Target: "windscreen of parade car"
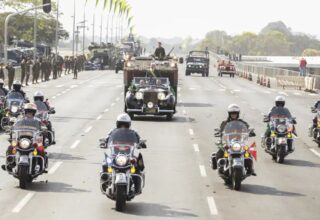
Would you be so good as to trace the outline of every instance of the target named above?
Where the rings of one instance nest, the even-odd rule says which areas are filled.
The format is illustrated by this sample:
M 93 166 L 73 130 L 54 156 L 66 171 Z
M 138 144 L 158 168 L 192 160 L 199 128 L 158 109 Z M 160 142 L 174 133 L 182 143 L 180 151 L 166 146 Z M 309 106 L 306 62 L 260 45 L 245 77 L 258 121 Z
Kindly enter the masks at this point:
M 188 57 L 187 62 L 200 63 L 206 63 L 207 62 L 206 58 L 200 57 Z
M 158 77 L 135 77 L 133 80 L 135 85 L 140 87 L 147 86 L 160 86 L 167 87 L 169 85 L 169 81 L 168 78 Z M 158 83 L 159 82 L 161 83 Z

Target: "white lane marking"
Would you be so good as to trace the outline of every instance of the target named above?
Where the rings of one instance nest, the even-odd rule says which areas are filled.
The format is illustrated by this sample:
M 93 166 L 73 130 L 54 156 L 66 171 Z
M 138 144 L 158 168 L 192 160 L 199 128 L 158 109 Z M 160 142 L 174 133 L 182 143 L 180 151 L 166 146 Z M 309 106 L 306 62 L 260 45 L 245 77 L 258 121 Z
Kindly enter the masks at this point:
M 221 88 L 226 89 L 226 87 L 222 84 L 220 83 L 218 84 Z
M 183 109 L 183 115 L 186 115 L 187 114 L 185 109 L 184 111 Z
M 302 94 L 298 92 L 295 92 L 294 95 L 301 96 Z
M 236 92 L 241 92 L 241 90 L 237 90 L 239 89 L 235 90 L 232 91 Z
M 195 90 L 197 89 L 192 87 L 190 88 L 188 89 L 190 90 Z
M 56 96 L 53 96 L 52 99 L 56 99 Z
M 193 129 L 189 129 L 189 133 L 192 137 L 194 134 L 194 133 Z
M 196 152 L 200 152 L 199 147 L 199 145 L 197 144 L 193 144 L 194 150 Z
M 118 102 L 120 99 L 121 98 L 116 98 L 116 102 Z
M 89 133 L 93 127 L 91 126 L 89 127 L 85 130 L 85 133 Z
M 72 85 L 70 88 L 72 89 L 78 87 L 78 85 Z
M 317 94 L 311 93 L 310 92 L 309 96 L 317 96 Z
M 60 88 L 64 86 L 65 85 L 57 85 L 56 88 Z
M 112 107 L 116 104 L 114 103 L 112 103 L 111 106 Z
M 220 92 L 225 92 L 227 90 L 225 89 L 219 89 Z
M 264 91 L 264 93 L 268 94 L 272 94 L 271 93 L 270 91 Z
M 283 95 L 288 97 L 289 95 L 287 93 L 283 92 L 279 92 L 280 95 Z
M 218 212 L 215 201 L 213 197 L 207 197 L 207 200 L 211 216 L 212 215 L 218 215 Z
M 206 171 L 205 166 L 201 165 L 199 165 L 200 173 L 202 177 L 206 177 L 207 175 Z
M 104 113 L 108 112 L 110 110 L 108 108 L 104 110 Z
M 178 87 L 178 91 L 181 91 L 181 87 Z
M 99 115 L 96 119 L 96 120 L 100 120 L 102 117 L 102 115 Z
M 62 95 L 63 94 L 58 93 L 56 96 L 58 97 Z
M 314 153 L 316 156 L 320 157 L 320 153 L 316 150 L 314 149 L 310 149 L 310 151 Z
M 62 161 L 58 161 L 58 163 L 57 161 L 49 171 L 48 174 L 54 174 L 58 168 L 62 165 L 63 162 Z
M 119 88 L 122 88 L 122 85 L 118 85 L 115 87 Z
M 12 211 L 14 213 L 19 213 L 23 208 L 31 199 L 35 194 L 35 192 L 29 192 L 15 207 Z
M 74 149 L 80 144 L 80 140 L 76 140 L 78 141 L 75 141 L 71 147 L 69 148 Z

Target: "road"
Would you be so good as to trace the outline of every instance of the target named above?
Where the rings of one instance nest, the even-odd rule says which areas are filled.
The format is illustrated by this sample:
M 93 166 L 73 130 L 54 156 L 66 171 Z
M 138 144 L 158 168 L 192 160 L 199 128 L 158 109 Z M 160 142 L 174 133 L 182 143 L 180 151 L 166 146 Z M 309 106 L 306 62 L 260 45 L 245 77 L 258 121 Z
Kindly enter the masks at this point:
M 178 112 L 171 123 L 161 118 L 139 118 L 133 122 L 133 128 L 139 132 L 143 138 L 148 140 L 148 149 L 143 151 L 146 168 L 146 186 L 142 195 L 129 202 L 125 213 L 119 213 L 114 210 L 114 202 L 102 195 L 99 188 L 99 174 L 104 156 L 104 151 L 98 147 L 98 139 L 105 136 L 114 127 L 116 116 L 124 110 L 123 99 L 122 74 L 117 75 L 110 71 L 80 72 L 78 80 L 72 80 L 70 76 L 25 88 L 29 97 L 37 90 L 41 90 L 49 97 L 58 112 L 52 118 L 56 130 L 57 144 L 49 148 L 49 173 L 38 178 L 28 190 L 19 190 L 17 180 L 1 170 L 0 175 L 0 220 L 31 219 L 35 220 L 72 219 L 113 219 L 140 219 L 235 219 L 320 219 L 320 151 L 307 135 L 309 125 L 313 116 L 309 107 L 317 100 L 318 96 L 299 91 L 268 89 L 243 79 L 226 77 L 218 79 L 216 71 L 212 70 L 208 79 L 196 75 L 184 77 L 184 67 L 180 66 L 179 101 Z M 258 137 L 254 138 L 258 146 L 258 160 L 255 164 L 257 176 L 246 179 L 240 192 L 234 191 L 227 187 L 214 171 L 209 168 L 209 157 L 215 149 L 213 132 L 227 116 L 226 109 L 230 103 L 238 103 L 242 109 L 241 115 L 256 131 Z M 295 141 L 296 150 L 282 165 L 274 163 L 269 156 L 260 148 L 260 135 L 264 132 L 265 126 L 262 122 L 262 115 L 268 112 L 278 94 L 286 96 L 288 105 L 298 122 L 297 129 L 299 137 Z M 7 135 L 0 135 L 1 153 L 0 163 L 4 162 L 4 156 L 7 145 Z

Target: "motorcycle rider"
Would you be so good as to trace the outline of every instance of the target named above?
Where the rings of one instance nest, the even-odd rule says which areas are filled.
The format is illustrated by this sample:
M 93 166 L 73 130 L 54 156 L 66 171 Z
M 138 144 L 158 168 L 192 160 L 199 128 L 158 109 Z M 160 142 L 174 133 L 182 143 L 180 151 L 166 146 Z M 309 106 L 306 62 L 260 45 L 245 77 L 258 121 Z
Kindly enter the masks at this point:
M 285 107 L 285 103 L 286 101 L 284 96 L 277 96 L 275 99 L 275 105 L 270 111 L 267 116 L 267 120 L 264 121 L 270 121 L 272 115 L 277 112 L 282 112 L 280 113 L 287 116 L 289 120 L 291 120 L 293 124 L 296 124 L 296 120 L 294 119 L 293 118 L 288 108 Z M 272 143 L 271 143 L 272 141 L 270 137 L 271 137 L 271 130 L 269 122 L 267 125 L 267 129 L 265 133 L 266 143 L 267 147 L 270 148 Z M 291 152 L 293 151 L 292 146 L 292 142 L 288 142 L 288 148 L 289 152 Z M 295 126 L 293 126 L 293 134 L 297 136 L 295 128 Z
M 314 113 L 315 113 L 320 110 L 320 100 L 315 103 L 313 108 L 314 110 L 313 109 Z M 318 118 L 318 117 L 316 114 L 315 117 L 313 119 L 313 125 L 312 129 L 317 128 Z
M 25 125 L 31 124 L 35 125 L 35 128 L 39 131 L 41 131 L 41 123 L 36 117 L 35 119 L 35 115 L 37 111 L 36 105 L 33 103 L 26 103 L 24 107 L 24 112 L 25 114 L 23 118 L 19 119 L 19 122 L 24 122 L 21 124 L 27 124 Z M 38 147 L 37 150 L 39 155 L 43 157 L 44 157 L 45 161 L 46 162 L 45 167 L 47 167 L 47 160 L 48 160 L 44 147 Z M 8 164 L 7 168 L 6 165 L 2 165 L 2 169 L 4 170 L 8 170 L 10 173 L 16 164 L 14 163 L 8 163 Z M 10 145 L 7 150 L 6 154 L 7 156 L 12 154 L 12 151 L 14 147 Z M 12 137 L 12 132 L 10 135 L 10 140 Z M 14 131 L 14 127 L 13 125 L 13 129 Z
M 13 90 L 12 90 L 8 93 L 12 92 L 16 92 L 20 93 L 26 100 L 26 94 L 22 89 L 22 85 L 20 81 L 16 80 L 13 84 Z
M 138 143 L 137 144 L 140 142 L 140 138 L 139 134 L 135 131 L 131 129 L 130 130 L 131 124 L 131 119 L 129 115 L 125 113 L 121 114 L 117 117 L 116 125 L 116 128 L 111 131 L 108 135 L 106 139 L 106 145 L 108 144 L 110 136 L 111 138 L 113 134 L 113 133 L 117 131 L 119 129 L 127 129 L 132 132 L 137 136 Z M 142 155 L 140 152 L 139 155 L 137 159 L 137 173 L 140 174 L 145 168 Z M 139 178 L 133 178 L 135 185 L 136 194 L 140 194 L 141 192 L 140 187 L 141 189 L 141 179 Z M 145 143 L 141 143 L 143 144 L 139 144 L 144 148 L 146 148 L 146 144 Z
M 240 118 L 240 107 L 236 104 L 230 104 L 228 107 L 227 112 L 228 110 L 228 116 L 227 120 L 223 121 L 220 126 L 219 132 L 216 134 L 220 134 L 222 137 L 223 130 L 224 132 L 225 127 L 229 122 L 234 121 L 238 121 L 244 123 L 249 130 L 249 124 Z M 223 158 L 224 154 L 224 151 L 223 146 L 220 146 L 217 152 L 215 157 L 216 157 L 215 161 L 211 161 L 215 163 L 214 167 L 217 167 L 217 161 L 222 158 Z M 248 174 L 250 174 L 254 176 L 256 176 L 256 174 L 253 167 L 253 164 L 245 164 L 248 172 Z
M 8 94 L 8 90 L 5 88 L 4 87 L 4 83 L 3 79 L 0 79 L 0 91 L 1 89 L 6 96 Z
M 37 103 L 35 102 L 40 102 L 44 103 L 47 108 L 47 109 L 49 113 L 50 114 L 54 114 L 56 113 L 54 109 L 50 107 L 50 105 L 48 99 L 44 100 L 44 94 L 40 91 L 36 91 L 34 94 L 34 102 Z M 47 127 L 48 131 L 52 132 L 53 136 L 53 140 L 52 143 L 54 146 L 55 142 L 55 138 L 54 136 L 55 134 L 53 130 L 51 121 L 48 121 Z

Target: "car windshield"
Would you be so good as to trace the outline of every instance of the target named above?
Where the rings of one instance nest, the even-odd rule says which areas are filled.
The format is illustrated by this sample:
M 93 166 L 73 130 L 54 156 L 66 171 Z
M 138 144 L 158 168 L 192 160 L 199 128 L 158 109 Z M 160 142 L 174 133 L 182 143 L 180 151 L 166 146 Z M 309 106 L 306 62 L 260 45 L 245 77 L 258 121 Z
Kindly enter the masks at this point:
M 137 77 L 133 79 L 134 86 L 135 85 L 139 87 L 143 87 L 156 86 L 168 87 L 169 86 L 169 82 L 168 78 L 155 77 L 151 78 L 145 77 Z
M 229 145 L 230 145 L 235 142 L 242 143 L 247 141 L 249 137 L 249 131 L 246 124 L 244 122 L 240 121 L 232 121 L 227 123 L 223 131 L 223 141 L 224 141 Z
M 203 63 L 206 62 L 206 58 L 200 57 L 189 57 L 188 60 L 188 62 L 199 62 Z

